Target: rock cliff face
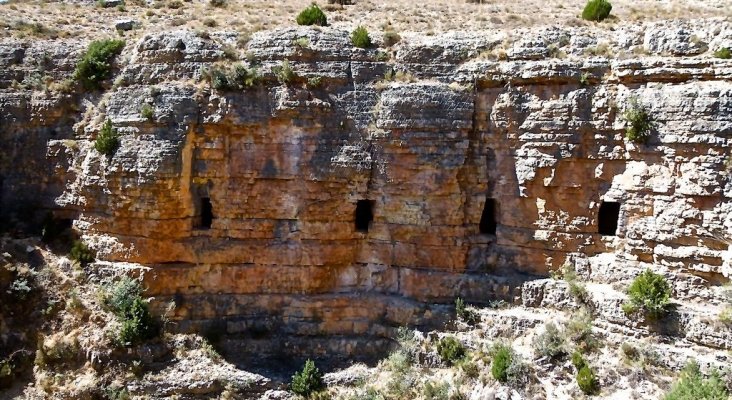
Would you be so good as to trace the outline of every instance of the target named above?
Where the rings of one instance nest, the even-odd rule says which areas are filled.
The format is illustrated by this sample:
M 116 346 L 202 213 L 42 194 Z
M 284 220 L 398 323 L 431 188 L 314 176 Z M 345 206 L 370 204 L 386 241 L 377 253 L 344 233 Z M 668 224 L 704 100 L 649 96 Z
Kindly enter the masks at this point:
M 545 279 L 528 283 L 570 263 L 584 277 L 606 285 L 626 280 L 648 266 L 672 279 L 676 298 L 719 306 L 717 287 L 730 273 L 729 235 L 732 209 L 729 153 L 732 142 L 732 61 L 711 58 L 709 49 L 732 45 L 732 24 L 709 20 L 623 27 L 614 32 L 576 28 L 421 37 L 407 35 L 393 50 L 352 48 L 347 31 L 301 28 L 257 33 L 237 57 L 261 73 L 262 82 L 247 90 L 216 90 L 201 82 L 202 72 L 216 63 L 230 64 L 232 37 L 223 34 L 208 36 L 185 31 L 151 34 L 137 43 L 128 43 L 117 61 L 113 86 L 102 93 L 66 94 L 28 89 L 38 76 L 69 77 L 86 43 L 0 42 L 0 137 L 5 148 L 0 163 L 3 218 L 23 221 L 29 209 L 46 209 L 61 218 L 70 218 L 103 260 L 144 265 L 149 292 L 161 304 L 174 299 L 179 330 L 215 329 L 256 338 L 272 333 L 288 334 L 286 346 L 299 346 L 298 338 L 307 338 L 315 351 L 368 351 L 381 347 L 393 327 L 406 324 L 435 325 L 448 318 L 449 305 L 459 295 L 470 302 L 522 298 L 525 305 L 553 305 Z M 626 140 L 624 112 L 634 98 L 651 113 L 654 129 L 646 145 Z M 121 148 L 108 158 L 93 150 L 93 139 L 107 117 L 121 134 Z M 282 84 L 272 70 L 286 60 L 296 76 Z M 730 348 L 732 343 L 723 337 L 696 340 L 716 348 Z M 629 324 L 617 305 L 606 318 Z M 152 118 L 141 115 L 144 103 L 153 108 Z M 690 311 L 686 327 L 698 322 Z M 315 341 L 326 336 L 342 340 Z

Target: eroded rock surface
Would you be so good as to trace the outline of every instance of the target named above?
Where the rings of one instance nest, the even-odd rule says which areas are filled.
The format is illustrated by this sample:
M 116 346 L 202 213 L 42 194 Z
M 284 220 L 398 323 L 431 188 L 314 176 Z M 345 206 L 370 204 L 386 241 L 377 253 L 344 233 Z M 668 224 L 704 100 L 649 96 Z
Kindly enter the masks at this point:
M 179 329 L 186 331 L 216 327 L 237 336 L 283 333 L 295 338 L 340 337 L 308 351 L 354 353 L 366 338 L 385 337 L 398 325 L 432 326 L 447 320 L 449 306 L 457 295 L 476 303 L 521 297 L 521 284 L 570 263 L 599 284 L 623 283 L 648 266 L 669 276 L 680 299 L 720 304 L 714 288 L 730 276 L 729 233 L 732 228 L 729 163 L 732 128 L 732 61 L 713 59 L 709 53 L 720 46 L 730 46 L 732 26 L 719 19 L 668 25 L 626 26 L 613 33 L 585 27 L 427 37 L 408 36 L 392 50 L 352 48 L 348 32 L 331 29 L 294 28 L 256 34 L 239 56 L 245 66 L 258 69 L 262 81 L 246 91 L 215 90 L 200 81 L 204 70 L 225 61 L 235 37 L 222 32 L 208 37 L 185 31 L 155 33 L 127 46 L 116 62 L 115 83 L 102 93 L 64 94 L 28 89 L 33 74 L 67 78 L 85 43 L 0 42 L 0 133 L 6 149 L 0 161 L 3 211 L 19 219 L 25 207 L 40 207 L 70 219 L 104 260 L 139 263 L 153 268 L 144 278 L 159 305 L 174 299 Z M 634 97 L 651 113 L 654 129 L 646 145 L 627 141 L 623 113 Z M 687 339 L 717 348 L 730 349 L 730 337 L 699 324 L 692 309 L 682 321 Z M 121 135 L 121 148 L 110 158 L 93 151 L 93 141 L 104 119 L 110 119 Z M 598 234 L 601 203 L 619 203 L 616 235 Z M 551 292 L 538 280 L 524 289 L 526 305 L 549 306 L 562 300 L 536 294 Z M 367 230 L 357 229 L 356 208 L 360 200 L 372 208 Z M 286 60 L 296 77 L 282 84 L 272 71 Z M 615 301 L 605 318 L 627 325 Z M 296 339 L 281 344 L 283 348 L 303 349 Z M 145 103 L 153 110 L 152 118 L 141 115 Z M 47 65 L 39 66 L 34 55 L 44 54 Z

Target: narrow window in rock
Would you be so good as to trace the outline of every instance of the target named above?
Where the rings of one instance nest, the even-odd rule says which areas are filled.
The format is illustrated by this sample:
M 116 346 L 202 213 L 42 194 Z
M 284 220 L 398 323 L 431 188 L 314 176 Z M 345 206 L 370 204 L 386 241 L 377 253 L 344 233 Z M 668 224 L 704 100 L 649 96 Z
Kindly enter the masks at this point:
M 479 226 L 480 232 L 482 234 L 490 234 L 495 235 L 496 233 L 497 222 L 496 219 L 496 203 L 494 199 L 487 198 L 484 205 Z
M 373 208 L 374 202 L 370 200 L 359 200 L 357 203 L 355 213 L 355 225 L 356 231 L 363 232 L 368 232 L 369 226 L 373 219 Z
M 598 233 L 604 235 L 615 236 L 617 233 L 617 228 L 620 209 L 620 203 L 614 202 L 602 202 L 600 206 L 598 218 Z
M 212 222 L 214 217 L 213 212 L 212 204 L 209 197 L 201 198 L 201 211 L 199 228 L 203 229 L 207 229 L 211 228 Z

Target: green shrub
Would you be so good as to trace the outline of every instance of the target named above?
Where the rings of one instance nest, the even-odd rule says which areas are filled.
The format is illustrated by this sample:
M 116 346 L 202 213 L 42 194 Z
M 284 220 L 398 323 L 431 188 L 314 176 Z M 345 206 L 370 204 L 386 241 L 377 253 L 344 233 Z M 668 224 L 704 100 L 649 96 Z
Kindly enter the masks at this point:
M 327 26 L 327 18 L 323 11 L 317 6 L 318 5 L 314 3 L 302 10 L 297 17 L 296 21 L 298 25 L 312 25 Z
M 147 120 L 152 120 L 154 116 L 154 111 L 153 107 L 149 104 L 145 103 L 146 104 L 143 104 L 140 111 L 141 115 L 141 117 Z
M 276 76 L 279 82 L 283 84 L 288 84 L 292 82 L 297 76 L 289 65 L 289 61 L 284 60 L 280 66 L 272 67 L 272 71 Z
M 291 385 L 291 390 L 295 393 L 305 397 L 309 396 L 312 393 L 322 390 L 324 386 L 321 373 L 312 360 L 308 359 L 305 363 L 302 370 L 293 375 Z
M 90 44 L 86 52 L 77 65 L 74 75 L 75 79 L 79 80 L 85 88 L 91 90 L 99 88 L 102 81 L 108 78 L 111 72 L 111 62 L 112 58 L 121 52 L 125 44 L 123 40 L 106 39 L 106 40 L 95 41 Z
M 73 260 L 78 262 L 83 265 L 93 262 L 95 258 L 95 253 L 83 242 L 78 240 L 73 242 L 70 252 L 70 258 Z
M 579 387 L 583 393 L 588 394 L 592 394 L 596 392 L 598 388 L 598 382 L 594 373 L 592 369 L 587 365 L 583 365 L 578 371 L 576 376 L 576 380 Z
M 571 360 L 572 364 L 578 371 L 587 365 L 587 364 L 583 357 L 581 352 L 577 351 L 574 351 L 572 355 Z
M 225 7 L 227 4 L 227 0 L 209 0 L 209 5 L 213 7 L 219 7 L 217 8 Z
M 722 59 L 731 59 L 732 57 L 732 51 L 728 48 L 721 48 L 714 52 L 714 57 Z
M 203 72 L 203 76 L 215 90 L 241 90 L 253 87 L 260 82 L 261 78 L 256 68 L 248 68 L 238 63 L 231 66 L 215 65 Z
M 650 135 L 653 125 L 651 117 L 645 107 L 641 105 L 637 98 L 632 97 L 624 114 L 624 117 L 628 124 L 626 131 L 626 138 L 631 141 L 637 143 L 646 143 Z
M 723 381 L 717 372 L 713 371 L 710 377 L 706 379 L 702 377 L 698 364 L 692 360 L 685 367 L 681 373 L 680 379 L 664 397 L 663 400 L 727 400 L 730 394 L 727 389 Z
M 605 19 L 609 16 L 612 9 L 611 3 L 606 0 L 589 0 L 583 10 L 582 14 L 582 18 L 586 20 L 595 21 L 601 21 Z
M 362 48 L 366 48 L 371 47 L 372 43 L 371 39 L 366 28 L 362 26 L 358 26 L 351 34 L 351 40 L 352 44 L 356 47 Z
M 142 295 L 143 289 L 138 281 L 129 277 L 123 277 L 111 287 L 105 297 L 105 304 L 118 318 L 121 322 L 122 326 L 118 335 L 118 342 L 124 346 L 129 346 L 144 340 L 149 339 L 157 335 L 157 331 L 146 301 L 142 299 Z
M 491 373 L 494 379 L 504 383 L 508 381 L 508 372 L 509 368 L 512 363 L 514 355 L 513 349 L 507 345 L 499 343 L 495 345 L 492 352 L 493 356 L 491 368 Z
M 655 273 L 648 269 L 642 273 L 632 282 L 627 291 L 629 297 L 629 301 L 623 305 L 623 310 L 627 313 L 632 313 L 640 310 L 644 311 L 647 316 L 654 319 L 661 317 L 669 310 L 672 291 L 669 284 L 663 276 Z
M 450 385 L 446 382 L 433 383 L 433 382 L 428 381 L 424 383 L 423 392 L 423 396 L 425 400 L 450 400 L 449 393 Z
M 119 136 L 116 129 L 112 127 L 111 121 L 108 118 L 96 138 L 94 146 L 99 153 L 109 156 L 115 153 L 120 144 Z
M 459 296 L 455 301 L 456 316 L 460 320 L 468 324 L 472 325 L 478 322 L 480 319 L 479 315 L 473 310 L 468 308 L 463 300 Z
M 443 361 L 450 365 L 458 361 L 464 357 L 466 353 L 465 347 L 455 338 L 450 336 L 446 336 L 439 340 L 437 344 L 437 351 Z
M 545 325 L 545 331 L 534 338 L 533 345 L 534 349 L 537 354 L 543 357 L 547 357 L 551 359 L 557 359 L 561 357 L 566 353 L 565 346 L 565 339 L 563 335 L 554 323 L 550 322 Z
M 384 33 L 383 38 L 383 42 L 386 47 L 390 47 L 394 45 L 400 41 L 401 37 L 396 31 L 392 30 L 386 30 Z

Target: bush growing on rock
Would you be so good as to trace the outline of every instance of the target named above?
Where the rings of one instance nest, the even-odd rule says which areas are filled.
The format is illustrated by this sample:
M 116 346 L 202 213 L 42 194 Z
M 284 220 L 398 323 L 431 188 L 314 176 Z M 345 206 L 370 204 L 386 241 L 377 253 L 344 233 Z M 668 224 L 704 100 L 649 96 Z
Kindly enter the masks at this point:
M 105 295 L 104 302 L 107 307 L 117 316 L 121 323 L 121 327 L 117 339 L 119 344 L 125 346 L 129 346 L 144 340 L 152 338 L 157 335 L 157 330 L 151 315 L 149 311 L 147 302 L 142 297 L 142 288 L 138 280 L 127 277 L 123 277 L 112 286 Z
M 669 284 L 663 276 L 655 273 L 648 269 L 642 273 L 632 282 L 627 291 L 630 300 L 623 305 L 623 311 L 627 314 L 631 314 L 641 310 L 649 317 L 653 319 L 661 317 L 668 312 L 672 291 Z
M 714 57 L 722 59 L 731 59 L 732 57 L 732 50 L 729 49 L 731 48 L 721 48 L 714 52 Z
M 91 90 L 98 89 L 102 81 L 108 78 L 111 72 L 111 62 L 112 58 L 121 52 L 125 44 L 123 40 L 108 39 L 106 40 L 95 41 L 90 44 L 86 52 L 77 65 L 74 75 L 75 79 L 79 80 L 85 88 Z
M 479 315 L 473 310 L 468 308 L 463 300 L 459 297 L 457 297 L 455 303 L 456 317 L 460 320 L 468 324 L 472 325 L 478 322 L 480 319 Z
M 717 372 L 713 371 L 710 377 L 706 379 L 702 376 L 699 366 L 696 362 L 692 360 L 685 367 L 682 371 L 679 380 L 663 398 L 665 400 L 726 400 L 730 394 L 727 389 L 723 381 Z
M 297 76 L 289 64 L 288 60 L 284 60 L 282 64 L 279 66 L 272 67 L 272 71 L 276 76 L 278 80 L 281 84 L 288 84 L 292 82 Z
M 586 4 L 583 10 L 582 14 L 582 18 L 586 20 L 593 21 L 602 21 L 608 17 L 612 9 L 611 3 L 606 0 L 589 0 Z
M 72 245 L 69 256 L 73 260 L 78 262 L 83 265 L 87 264 L 94 261 L 95 257 L 94 253 L 84 242 L 77 240 Z
M 312 360 L 308 359 L 305 363 L 302 370 L 293 375 L 291 385 L 291 390 L 295 393 L 305 397 L 307 397 L 313 393 L 317 392 L 323 389 L 324 385 L 321 373 Z
M 514 355 L 513 349 L 509 346 L 504 344 L 499 343 L 494 346 L 492 353 L 493 358 L 491 368 L 491 373 L 494 379 L 504 383 L 508 381 L 508 370 L 512 362 Z
M 319 8 L 317 4 L 314 3 L 302 10 L 297 17 L 296 21 L 298 25 L 310 25 L 327 26 L 327 18 L 323 11 Z
M 241 90 L 253 87 L 260 81 L 260 76 L 256 68 L 248 68 L 238 62 L 230 66 L 226 66 L 219 64 L 213 66 L 203 71 L 202 77 L 208 81 L 213 88 L 217 90 Z
M 534 338 L 533 345 L 534 349 L 537 355 L 551 359 L 557 359 L 564 355 L 566 351 L 565 348 L 565 337 L 560 331 L 554 323 L 550 322 L 545 325 L 545 331 Z
M 464 357 L 466 353 L 465 347 L 455 338 L 450 336 L 446 336 L 439 340 L 437 344 L 437 351 L 443 361 L 448 364 L 451 365 L 455 363 Z
M 576 379 L 577 383 L 582 392 L 586 394 L 593 394 L 597 391 L 598 387 L 598 382 L 593 370 L 591 369 L 589 365 L 585 365 L 577 371 Z
M 103 126 L 96 138 L 94 146 L 96 150 L 102 154 L 109 156 L 115 153 L 120 144 L 119 140 L 119 136 L 116 130 L 112 126 L 112 122 L 108 119 Z
M 366 28 L 362 26 L 358 26 L 351 34 L 351 40 L 352 44 L 356 47 L 363 48 L 367 48 L 371 46 L 372 42 L 370 37 Z
M 643 105 L 641 105 L 637 98 L 632 97 L 624 114 L 624 117 L 628 124 L 626 131 L 626 138 L 631 141 L 637 143 L 646 143 L 650 135 L 653 125 L 651 117 L 649 113 Z

